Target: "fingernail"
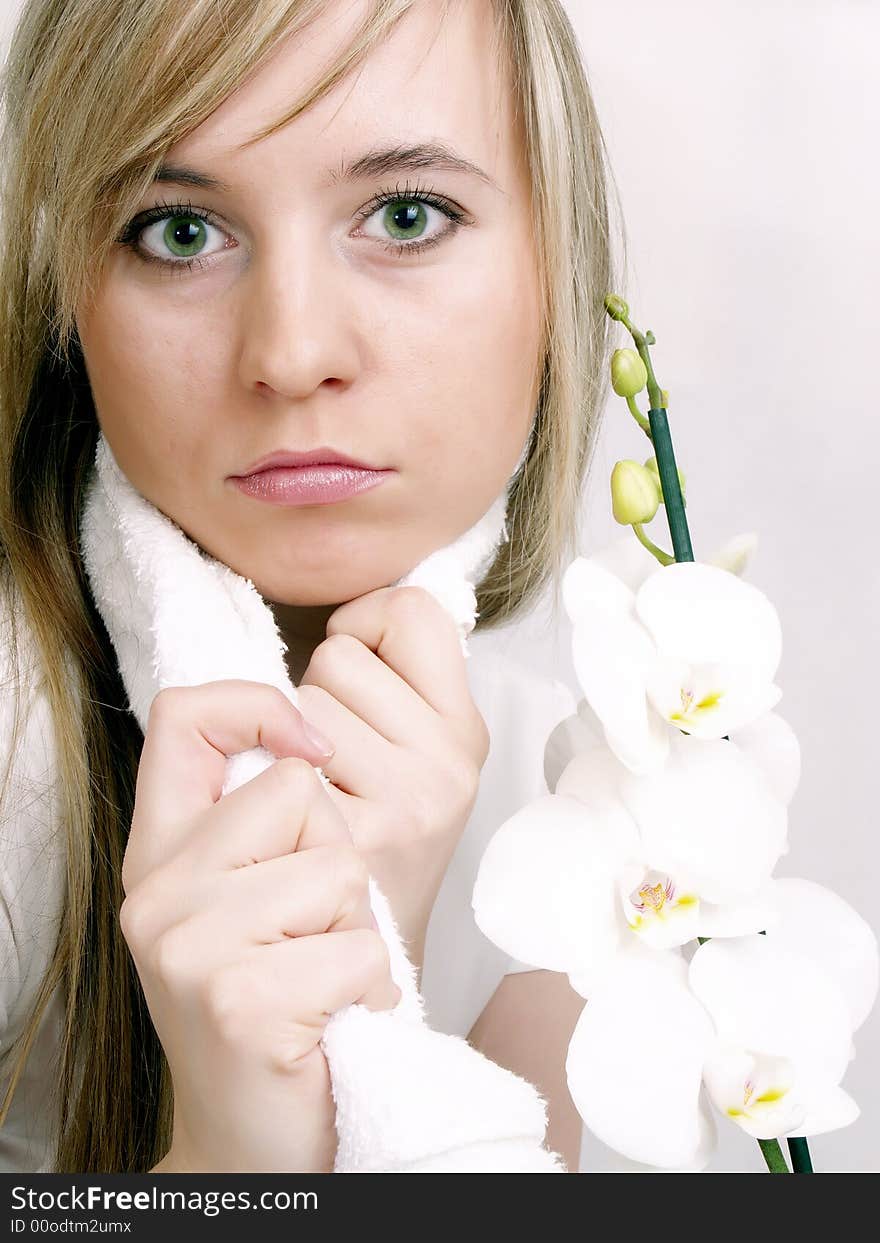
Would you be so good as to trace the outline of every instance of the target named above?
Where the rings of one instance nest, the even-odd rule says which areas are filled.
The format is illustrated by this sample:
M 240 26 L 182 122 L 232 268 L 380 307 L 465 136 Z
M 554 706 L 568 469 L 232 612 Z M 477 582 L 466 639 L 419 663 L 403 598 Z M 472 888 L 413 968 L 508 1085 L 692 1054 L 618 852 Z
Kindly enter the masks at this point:
M 319 752 L 323 756 L 328 757 L 335 753 L 335 745 L 322 733 L 312 724 L 311 724 L 303 717 L 303 729 L 309 741 Z

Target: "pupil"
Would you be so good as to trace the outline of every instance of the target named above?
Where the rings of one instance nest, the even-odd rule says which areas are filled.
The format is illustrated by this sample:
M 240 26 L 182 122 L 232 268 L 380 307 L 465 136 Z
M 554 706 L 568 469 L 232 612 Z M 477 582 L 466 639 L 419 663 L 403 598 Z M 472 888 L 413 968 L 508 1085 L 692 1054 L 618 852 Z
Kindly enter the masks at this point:
M 393 214 L 395 227 L 403 229 L 409 228 L 417 219 L 419 208 L 417 204 L 411 204 L 411 205 L 398 208 Z M 403 216 L 403 220 L 398 218 Z
M 188 246 L 194 243 L 199 231 L 199 227 L 192 219 L 182 224 L 176 225 L 174 231 L 174 240 L 178 246 Z

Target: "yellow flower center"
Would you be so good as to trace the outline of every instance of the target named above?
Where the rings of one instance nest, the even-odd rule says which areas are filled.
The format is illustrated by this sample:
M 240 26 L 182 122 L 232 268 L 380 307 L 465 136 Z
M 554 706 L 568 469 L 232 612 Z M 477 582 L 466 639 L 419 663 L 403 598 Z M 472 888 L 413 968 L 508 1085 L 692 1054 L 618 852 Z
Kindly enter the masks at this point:
M 638 891 L 638 895 L 643 905 L 651 907 L 655 913 L 659 913 L 667 901 L 668 891 L 668 887 L 661 883 L 655 885 L 643 884 Z
M 760 1107 L 774 1104 L 783 1098 L 788 1092 L 788 1087 L 771 1087 L 764 1091 L 760 1096 L 754 1097 L 755 1086 L 752 1080 L 746 1080 L 743 1087 L 743 1104 L 742 1109 L 732 1105 L 727 1111 L 728 1115 L 733 1118 L 746 1116 L 753 1117 L 762 1113 Z
M 672 711 L 669 716 L 669 721 L 693 721 L 702 713 L 708 712 L 717 706 L 723 697 L 724 692 L 720 690 L 709 692 L 701 699 L 695 703 L 696 693 L 692 690 L 684 687 L 680 689 L 681 711 Z

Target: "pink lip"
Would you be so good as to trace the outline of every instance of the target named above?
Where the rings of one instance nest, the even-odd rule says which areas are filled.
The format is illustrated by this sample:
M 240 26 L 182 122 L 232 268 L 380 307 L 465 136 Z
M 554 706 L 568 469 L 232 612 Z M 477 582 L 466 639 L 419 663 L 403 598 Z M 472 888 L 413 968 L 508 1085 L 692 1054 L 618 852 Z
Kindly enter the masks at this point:
M 375 470 L 380 468 L 358 460 L 329 446 L 321 446 L 308 451 L 295 451 L 279 450 L 266 455 L 242 471 L 240 478 L 277 467 L 296 467 L 317 464 L 326 464 L 344 465 L 366 470 Z
M 323 505 L 347 499 L 363 491 L 374 488 L 395 472 L 391 470 L 374 470 L 343 464 L 336 462 L 266 469 L 244 476 L 232 477 L 232 481 L 240 490 L 257 499 L 271 504 L 287 506 Z

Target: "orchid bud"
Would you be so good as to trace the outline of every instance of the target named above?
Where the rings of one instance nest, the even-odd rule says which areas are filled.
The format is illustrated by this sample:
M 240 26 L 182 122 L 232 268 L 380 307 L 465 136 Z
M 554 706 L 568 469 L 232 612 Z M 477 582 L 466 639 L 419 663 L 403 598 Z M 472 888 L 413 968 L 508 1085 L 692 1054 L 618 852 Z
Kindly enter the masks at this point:
M 627 398 L 633 397 L 644 388 L 647 382 L 647 368 L 638 353 L 634 349 L 625 348 L 614 351 L 611 361 L 611 375 L 613 391 L 618 395 Z
M 662 494 L 662 487 L 656 457 L 653 456 L 645 461 L 644 466 L 655 478 L 661 493 L 661 503 L 665 503 Z M 682 494 L 682 499 L 686 504 L 685 485 L 685 476 L 681 469 L 677 468 L 678 479 Z
M 622 525 L 642 524 L 651 521 L 657 512 L 660 500 L 659 480 L 653 473 L 634 460 L 621 460 L 615 464 L 611 476 L 612 509 L 615 520 Z
M 616 295 L 612 294 L 607 294 L 604 300 L 605 307 L 610 317 L 615 320 L 618 321 L 629 316 L 629 308 L 627 303 L 623 299 Z

